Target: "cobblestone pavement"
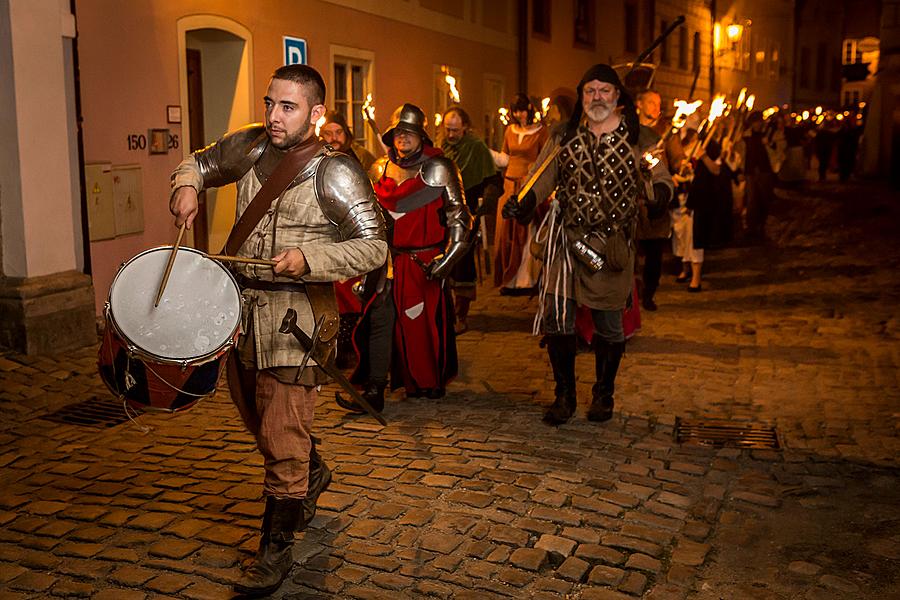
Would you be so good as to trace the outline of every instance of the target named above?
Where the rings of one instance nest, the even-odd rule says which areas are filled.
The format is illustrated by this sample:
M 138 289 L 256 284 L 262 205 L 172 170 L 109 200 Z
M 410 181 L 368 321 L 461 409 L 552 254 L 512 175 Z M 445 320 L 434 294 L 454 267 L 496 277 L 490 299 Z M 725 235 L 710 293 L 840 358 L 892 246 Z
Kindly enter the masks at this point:
M 629 344 L 618 382 L 616 418 L 602 426 L 584 420 L 593 367 L 591 355 L 578 356 L 580 413 L 560 429 L 543 426 L 539 415 L 553 395 L 549 367 L 530 330 L 535 301 L 481 290 L 467 332 L 459 338 L 462 374 L 443 401 L 389 399 L 385 429 L 367 417 L 349 418 L 334 406 L 332 388 L 323 390 L 316 419 L 324 456 L 336 475 L 316 518 L 295 547 L 295 568 L 276 598 L 579 598 L 583 599 L 900 598 L 900 458 L 897 320 L 900 249 L 894 241 L 899 211 L 888 192 L 876 186 L 841 188 L 829 183 L 807 192 L 780 192 L 769 245 L 710 252 L 703 293 L 691 296 L 667 278 L 658 294 L 659 312 L 643 314 L 643 329 Z M 0 356 L 0 598 L 223 598 L 257 543 L 261 463 L 225 392 L 173 416 L 150 414 L 111 428 L 93 428 L 52 422 L 41 416 L 72 401 L 109 397 L 96 375 L 94 347 L 58 357 Z M 776 426 L 780 450 L 746 450 L 679 445 L 672 434 L 678 417 L 728 419 Z

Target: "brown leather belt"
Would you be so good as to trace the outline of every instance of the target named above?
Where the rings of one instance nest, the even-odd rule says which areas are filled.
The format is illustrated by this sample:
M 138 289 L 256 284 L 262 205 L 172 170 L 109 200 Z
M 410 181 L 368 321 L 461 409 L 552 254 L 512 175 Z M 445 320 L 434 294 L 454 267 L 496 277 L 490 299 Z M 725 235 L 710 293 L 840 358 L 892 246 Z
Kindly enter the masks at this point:
M 236 274 L 235 278 L 238 284 L 241 289 L 249 289 L 267 291 L 303 292 L 307 289 L 303 282 L 274 282 L 250 278 L 240 274 Z

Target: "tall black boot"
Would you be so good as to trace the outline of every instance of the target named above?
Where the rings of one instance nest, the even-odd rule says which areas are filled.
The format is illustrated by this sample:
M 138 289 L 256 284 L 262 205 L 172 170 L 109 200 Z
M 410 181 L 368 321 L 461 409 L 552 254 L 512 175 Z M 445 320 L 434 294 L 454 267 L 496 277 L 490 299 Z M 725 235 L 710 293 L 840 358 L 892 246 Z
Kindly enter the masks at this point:
M 262 596 L 271 594 L 278 589 L 289 573 L 293 564 L 292 549 L 294 538 L 294 533 L 298 526 L 301 516 L 303 499 L 280 499 L 269 495 L 266 499 L 266 504 L 261 531 L 260 545 L 256 555 L 241 577 L 234 585 L 234 591 L 249 596 Z
M 547 409 L 542 420 L 547 424 L 558 425 L 565 423 L 575 412 L 577 403 L 576 398 L 575 375 L 576 339 L 575 335 L 556 335 L 544 337 L 546 344 L 555 382 L 555 402 Z
M 595 365 L 596 381 L 592 388 L 592 402 L 587 415 L 588 420 L 601 422 L 611 419 L 613 413 L 614 401 L 615 379 L 625 347 L 625 342 L 607 342 L 596 338 L 595 343 Z
M 361 394 L 374 410 L 380 413 L 384 408 L 384 392 L 387 384 L 386 380 L 371 379 L 365 386 Z M 350 398 L 345 398 L 339 391 L 335 395 L 335 401 L 341 407 L 350 412 L 363 415 L 366 411 L 353 400 Z
M 302 514 L 296 531 L 301 531 L 305 530 L 316 514 L 318 496 L 327 489 L 332 480 L 332 472 L 324 462 L 316 449 L 316 439 L 313 437 L 310 454 L 309 471 L 309 479 L 307 496 L 302 500 Z

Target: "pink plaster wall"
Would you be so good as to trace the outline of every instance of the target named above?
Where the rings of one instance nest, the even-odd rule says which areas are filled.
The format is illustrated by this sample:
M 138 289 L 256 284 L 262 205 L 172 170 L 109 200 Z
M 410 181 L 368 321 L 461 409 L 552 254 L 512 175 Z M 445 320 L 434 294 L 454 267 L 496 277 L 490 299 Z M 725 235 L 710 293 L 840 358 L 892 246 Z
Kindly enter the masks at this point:
M 137 163 L 143 168 L 144 233 L 91 243 L 91 257 L 98 315 L 119 265 L 144 249 L 173 242 L 176 232 L 167 206 L 170 174 L 181 158 L 180 149 L 165 155 L 150 155 L 145 151 L 128 151 L 126 140 L 129 133 L 145 133 L 150 128 L 167 128 L 184 140 L 180 125 L 166 124 L 166 105 L 180 104 L 176 20 L 187 15 L 214 14 L 235 20 L 253 33 L 254 97 L 262 98 L 272 70 L 282 64 L 282 35 L 305 37 L 309 48 L 309 62 L 329 81 L 329 43 L 369 50 L 375 53 L 376 119 L 384 130 L 393 108 L 407 101 L 419 104 L 428 114 L 432 103 L 432 65 L 446 63 L 462 69 L 462 103 L 472 112 L 477 124 L 483 111 L 494 112 L 496 107 L 482 107 L 482 75 L 487 72 L 504 76 L 508 90 L 515 89 L 516 53 L 319 1 L 291 2 L 237 0 L 228 3 L 208 0 L 76 0 L 86 162 L 107 161 L 117 164 Z M 263 118 L 262 100 L 256 106 L 256 119 Z

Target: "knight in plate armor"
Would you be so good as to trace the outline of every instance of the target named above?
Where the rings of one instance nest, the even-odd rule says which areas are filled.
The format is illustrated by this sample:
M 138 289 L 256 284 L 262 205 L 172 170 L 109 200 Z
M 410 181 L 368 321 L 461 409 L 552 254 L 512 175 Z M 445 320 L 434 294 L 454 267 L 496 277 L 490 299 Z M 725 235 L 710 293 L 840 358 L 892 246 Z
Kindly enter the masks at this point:
M 544 147 L 532 170 L 532 174 L 546 164 L 531 190 L 507 204 L 503 217 L 529 222 L 539 199 L 544 200 L 556 189 L 556 197 L 535 238 L 544 263 L 535 333 L 543 333 L 556 385 L 555 400 L 543 417 L 546 423 L 561 424 L 574 414 L 577 402 L 575 393 L 576 311 L 588 310 L 593 323 L 596 377 L 588 419 L 602 422 L 612 417 L 615 378 L 625 346 L 622 314 L 632 290 L 635 252 L 635 231 L 640 201 L 666 204 L 672 193 L 671 178 L 662 162 L 649 166 L 638 141 L 640 126 L 633 102 L 615 72 L 609 65 L 599 64 L 588 69 L 577 88 L 579 102 L 567 125 Z
M 425 117 L 421 109 L 411 104 L 405 104 L 393 114 L 392 126 L 381 136 L 389 154 L 375 162 L 370 172 L 377 198 L 387 220 L 391 272 L 376 283 L 376 289 L 364 291 L 373 295 L 367 302 L 366 311 L 355 333 L 356 344 L 360 351 L 360 361 L 351 380 L 364 386 L 363 395 L 373 407 L 383 408 L 389 366 L 391 389 L 403 387 L 408 397 L 442 398 L 448 382 L 456 375 L 458 368 L 452 299 L 445 281 L 454 266 L 470 249 L 473 218 L 466 204 L 460 175 L 454 163 L 433 145 L 424 127 Z M 339 397 L 339 404 L 349 410 L 358 410 L 356 404 Z
M 304 353 L 293 337 L 278 332 L 287 308 L 295 309 L 299 327 L 311 334 L 316 320 L 322 319 L 321 340 L 328 343 L 337 331 L 337 316 L 332 282 L 375 269 L 385 261 L 387 250 L 384 222 L 369 181 L 357 160 L 331 150 L 316 138 L 313 125 L 324 113 L 325 85 L 319 73 L 306 65 L 289 65 L 275 70 L 265 97 L 266 123 L 249 125 L 186 157 L 173 172 L 170 207 L 177 224 L 190 226 L 198 211 L 198 192 L 236 182 L 237 186 L 236 224 L 226 244 L 226 253 L 252 259 L 274 259 L 275 267 L 244 263 L 232 268 L 243 294 L 242 335 L 228 361 L 228 381 L 231 395 L 264 460 L 265 475 L 263 491 L 266 501 L 258 553 L 234 587 L 240 594 L 261 595 L 272 593 L 280 586 L 293 564 L 291 549 L 295 532 L 304 529 L 315 513 L 316 500 L 331 480 L 330 472 L 316 451 L 312 428 L 317 386 L 326 380 L 319 368 L 299 369 Z M 273 191 L 271 203 L 253 201 L 269 179 L 287 182 L 283 190 Z M 258 212 L 258 221 L 248 215 Z

